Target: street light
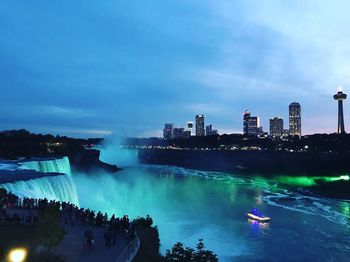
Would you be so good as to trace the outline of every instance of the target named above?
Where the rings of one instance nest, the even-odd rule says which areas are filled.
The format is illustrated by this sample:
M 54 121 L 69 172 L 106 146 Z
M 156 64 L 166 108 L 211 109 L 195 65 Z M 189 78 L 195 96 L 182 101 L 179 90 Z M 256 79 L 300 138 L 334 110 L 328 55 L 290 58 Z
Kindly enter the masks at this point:
M 10 250 L 10 251 L 8 255 L 8 261 L 11 262 L 21 262 L 25 261 L 28 252 L 27 249 L 23 248 L 17 248 Z

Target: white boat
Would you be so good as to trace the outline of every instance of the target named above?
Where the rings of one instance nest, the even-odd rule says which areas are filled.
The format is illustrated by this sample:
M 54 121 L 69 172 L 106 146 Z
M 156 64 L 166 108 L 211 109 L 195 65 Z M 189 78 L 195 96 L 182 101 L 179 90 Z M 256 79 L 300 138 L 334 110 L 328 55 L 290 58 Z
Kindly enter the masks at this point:
M 261 222 L 268 222 L 272 219 L 271 218 L 266 216 L 262 214 L 255 208 L 251 211 L 247 212 L 247 216 L 250 220 L 251 219 Z

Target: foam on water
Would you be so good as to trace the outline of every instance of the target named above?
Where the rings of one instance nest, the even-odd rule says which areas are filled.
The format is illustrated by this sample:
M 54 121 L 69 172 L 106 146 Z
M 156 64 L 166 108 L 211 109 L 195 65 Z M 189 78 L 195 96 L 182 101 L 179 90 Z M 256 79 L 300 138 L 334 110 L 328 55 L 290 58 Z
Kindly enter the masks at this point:
M 262 199 L 268 204 L 274 206 L 280 207 L 286 209 L 311 215 L 320 216 L 332 222 L 338 223 L 350 228 L 349 222 L 350 216 L 346 214 L 340 212 L 340 206 L 344 204 L 350 206 L 350 201 L 342 200 L 337 200 L 324 198 L 320 198 L 312 196 L 307 196 L 284 190 L 280 193 L 274 193 L 266 192 Z
M 255 188 L 260 188 L 263 190 L 263 194 L 260 199 L 269 205 L 279 207 L 293 211 L 311 215 L 320 216 L 332 222 L 341 224 L 350 228 L 350 201 L 325 198 L 321 198 L 316 196 L 304 195 L 296 191 L 291 191 L 282 187 L 278 184 L 271 180 L 269 180 L 259 177 L 249 177 L 247 176 L 241 177 L 219 172 L 211 172 L 192 170 L 179 167 L 169 166 L 155 166 L 147 168 L 160 174 L 170 174 L 174 177 L 179 176 L 193 176 L 200 177 L 204 179 L 211 179 L 228 184 L 246 185 Z M 340 211 L 342 205 L 348 206 L 348 214 L 345 214 Z

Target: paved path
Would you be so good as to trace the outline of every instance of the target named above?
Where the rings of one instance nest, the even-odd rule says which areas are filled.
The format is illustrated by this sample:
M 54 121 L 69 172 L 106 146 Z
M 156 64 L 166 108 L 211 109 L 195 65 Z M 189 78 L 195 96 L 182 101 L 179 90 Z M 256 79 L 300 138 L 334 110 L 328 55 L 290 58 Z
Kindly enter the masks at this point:
M 66 232 L 64 237 L 58 246 L 52 248 L 51 251 L 55 254 L 63 256 L 66 262 L 101 262 L 99 261 L 108 262 L 116 262 L 119 256 L 127 246 L 126 238 L 120 234 L 117 235 L 116 244 L 109 247 L 105 247 L 105 241 L 103 237 L 107 229 L 106 227 L 85 224 L 81 225 L 78 221 L 74 225 L 66 224 L 62 222 L 61 223 Z M 19 215 L 20 218 L 28 216 L 38 216 L 38 211 L 34 209 L 18 209 L 14 208 L 7 210 L 7 214 L 11 215 L 15 213 Z M 85 231 L 89 229 L 92 231 L 94 236 L 94 243 L 91 251 L 87 248 L 84 236 Z
M 65 261 L 72 262 L 94 262 L 99 261 L 110 262 L 115 262 L 127 245 L 125 238 L 121 235 L 117 236 L 116 244 L 113 246 L 112 244 L 109 248 L 105 246 L 105 242 L 103 236 L 106 231 L 106 228 L 102 227 L 87 225 L 83 225 L 77 224 L 73 226 L 69 225 L 63 225 L 67 233 L 64 238 L 59 245 L 52 250 L 54 253 L 62 255 L 65 259 Z M 88 229 L 92 230 L 94 237 L 94 243 L 91 250 L 88 249 L 85 243 L 84 233 Z

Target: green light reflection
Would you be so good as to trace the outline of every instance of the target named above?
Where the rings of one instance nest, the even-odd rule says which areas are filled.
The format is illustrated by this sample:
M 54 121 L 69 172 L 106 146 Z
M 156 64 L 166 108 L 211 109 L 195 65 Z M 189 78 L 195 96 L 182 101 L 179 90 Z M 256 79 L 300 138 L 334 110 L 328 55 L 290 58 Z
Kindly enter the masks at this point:
M 332 182 L 342 180 L 348 181 L 350 176 L 346 175 L 342 175 L 337 177 L 327 176 L 325 177 L 323 176 L 281 176 L 276 178 L 277 181 L 281 183 L 298 186 L 303 186 L 307 187 L 314 186 L 318 184 L 318 180 L 320 182 Z
M 343 215 L 350 216 L 350 204 L 347 202 L 342 202 L 340 206 L 341 208 L 341 212 Z

